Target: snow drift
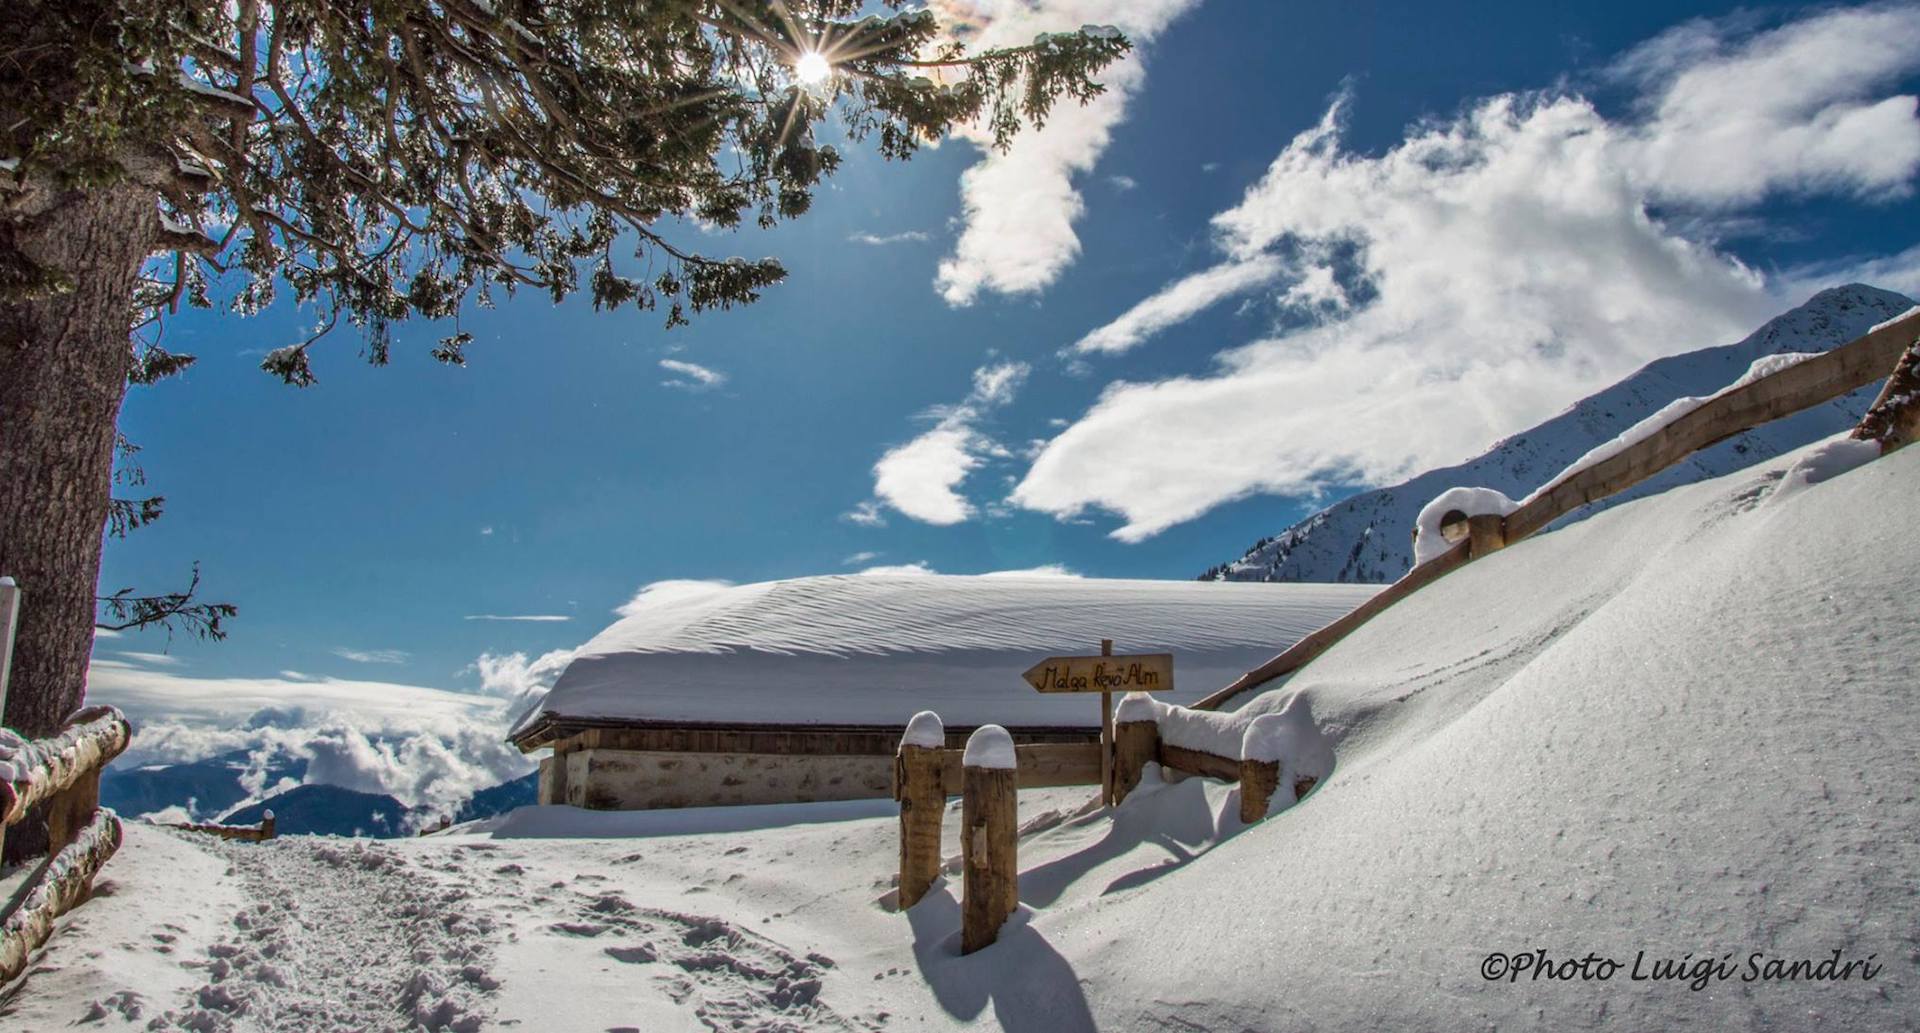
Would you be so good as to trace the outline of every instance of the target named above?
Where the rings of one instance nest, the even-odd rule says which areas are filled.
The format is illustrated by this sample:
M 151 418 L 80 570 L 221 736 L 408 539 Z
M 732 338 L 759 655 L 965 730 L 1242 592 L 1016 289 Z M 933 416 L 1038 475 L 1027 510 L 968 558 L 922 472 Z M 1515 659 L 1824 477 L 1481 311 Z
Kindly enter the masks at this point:
M 1511 546 L 1444 577 L 1362 627 L 1276 690 L 1164 734 L 1198 743 L 1241 727 L 1240 746 L 1325 775 L 1304 802 L 1242 827 L 1233 787 L 1203 779 L 1167 781 L 1154 768 L 1119 809 L 1084 808 L 1091 787 L 1022 793 L 1021 909 L 992 948 L 960 957 L 958 891 L 950 877 L 904 915 L 887 906 L 899 831 L 890 801 L 623 813 L 532 806 L 452 834 L 356 846 L 296 835 L 260 845 L 197 842 L 138 825 L 106 872 L 109 892 L 74 913 L 3 1014 L 21 1028 L 327 1029 L 413 1022 L 429 1028 L 912 1030 L 1255 1030 L 1910 1029 L 1920 985 L 1920 844 L 1920 712 L 1913 704 L 1920 556 L 1920 446 L 1850 468 L 1814 446 L 1751 471 L 1676 489 Z M 948 808 L 945 844 L 958 848 L 958 808 Z M 912 706 L 918 684 L 888 689 Z

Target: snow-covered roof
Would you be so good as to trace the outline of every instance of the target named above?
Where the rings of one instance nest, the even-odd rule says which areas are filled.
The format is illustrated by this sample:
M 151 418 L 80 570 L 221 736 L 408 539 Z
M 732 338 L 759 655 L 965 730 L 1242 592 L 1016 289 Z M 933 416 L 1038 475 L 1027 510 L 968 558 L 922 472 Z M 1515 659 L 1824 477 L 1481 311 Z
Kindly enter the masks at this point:
M 518 740 L 543 719 L 752 725 L 783 724 L 902 727 L 919 710 L 933 710 L 950 725 L 1077 726 L 1097 724 L 1098 705 L 1084 694 L 1040 694 L 1021 681 L 1021 672 L 1048 655 L 1098 653 L 1101 639 L 1113 639 L 1116 652 L 1172 652 L 1177 690 L 1160 697 L 1187 703 L 1224 684 L 1367 599 L 1378 586 L 1238 584 L 1032 576 L 842 575 L 734 586 L 694 582 L 666 583 L 643 594 L 620 619 L 583 646 L 546 696 L 514 729 Z

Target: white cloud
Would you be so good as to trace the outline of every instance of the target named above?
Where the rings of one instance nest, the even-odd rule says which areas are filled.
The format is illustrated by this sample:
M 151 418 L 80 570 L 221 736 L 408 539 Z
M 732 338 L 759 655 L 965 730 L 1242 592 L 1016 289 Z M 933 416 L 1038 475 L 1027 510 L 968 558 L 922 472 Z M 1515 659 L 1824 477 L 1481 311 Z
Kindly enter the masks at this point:
M 1748 204 L 1776 192 L 1829 192 L 1875 199 L 1905 196 L 1920 159 L 1920 131 L 1914 95 L 1880 96 L 1879 92 L 1920 66 L 1920 5 L 1890 4 L 1831 10 L 1762 34 L 1741 34 L 1736 23 L 1694 21 L 1671 30 L 1626 55 L 1614 67 L 1615 74 L 1646 91 L 1645 120 L 1632 134 L 1638 175 L 1658 197 L 1718 205 Z
M 970 394 L 960 404 L 935 410 L 936 425 L 914 439 L 886 451 L 873 467 L 876 499 L 910 518 L 942 527 L 971 519 L 976 510 L 958 490 L 966 476 L 990 458 L 1004 458 L 1011 454 L 976 426 L 988 410 L 1010 403 L 1031 370 L 1022 362 L 996 362 L 974 370 Z
M 924 242 L 931 238 L 925 231 L 911 230 L 885 235 L 878 235 L 868 232 L 857 232 L 849 235 L 849 241 L 872 246 L 885 246 L 899 243 Z
M 879 501 L 870 499 L 859 502 L 850 511 L 841 515 L 843 519 L 860 526 L 875 527 L 886 527 L 886 520 Z
M 734 586 L 730 581 L 714 579 L 667 579 L 643 585 L 629 601 L 616 608 L 614 612 L 621 617 L 629 617 L 649 608 L 674 605 L 708 599 Z
M 968 421 L 951 417 L 911 441 L 888 450 L 873 466 L 875 495 L 903 515 L 926 523 L 944 526 L 962 522 L 973 516 L 973 506 L 955 490 L 968 474 L 982 462 L 975 454 L 975 432 Z
M 1873 257 L 1855 256 L 1794 268 L 1781 274 L 1788 294 L 1807 294 L 1823 287 L 1842 282 L 1863 282 L 1902 293 L 1910 297 L 1920 297 L 1920 243 L 1894 255 Z
M 882 556 L 881 552 L 867 550 L 854 553 L 844 558 L 842 564 L 846 566 L 854 566 L 867 563 Z
M 549 651 L 531 659 L 523 651 L 504 654 L 483 653 L 469 669 L 480 675 L 482 692 L 506 700 L 510 711 L 519 711 L 530 705 L 550 687 L 574 657 L 576 650 L 560 649 Z
M 507 699 L 397 683 L 308 677 L 291 671 L 276 677 L 200 678 L 97 660 L 89 672 L 88 701 L 121 707 L 139 730 L 121 764 L 132 766 L 189 762 L 232 751 L 246 751 L 252 758 L 243 784 L 258 797 L 285 787 L 265 785 L 266 764 L 277 755 L 307 760 L 306 781 L 392 795 L 408 805 L 447 811 L 479 789 L 524 775 L 533 765 L 503 740 L 513 704 Z M 549 664 L 541 673 L 558 673 Z
M 401 664 L 406 662 L 410 655 L 407 651 L 396 649 L 360 650 L 345 647 L 336 647 L 331 651 L 334 655 L 358 663 Z
M 564 622 L 573 619 L 570 615 L 535 614 L 525 615 L 507 615 L 479 614 L 477 615 L 466 615 L 463 619 L 470 621 L 509 622 Z
M 927 576 L 939 573 L 925 561 L 916 561 L 909 564 L 883 565 L 871 566 L 856 572 L 860 576 Z
M 1649 93 L 1630 119 L 1610 121 L 1583 97 L 1561 93 L 1492 96 L 1454 119 L 1418 123 L 1400 145 L 1373 156 L 1346 151 L 1341 136 L 1341 102 L 1287 146 L 1238 205 L 1213 219 L 1220 263 L 1168 287 L 1088 338 L 1081 351 L 1120 351 L 1234 292 L 1246 264 L 1271 259 L 1283 269 L 1269 290 L 1292 322 L 1270 337 L 1218 352 L 1210 371 L 1148 383 L 1112 383 L 1081 418 L 1047 443 L 1009 499 L 1065 519 L 1099 509 L 1123 518 L 1114 536 L 1132 542 L 1249 493 L 1310 494 L 1340 483 L 1379 483 L 1465 458 L 1660 356 L 1733 340 L 1816 286 L 1807 269 L 1769 280 L 1686 229 L 1755 197 L 1819 192 L 1872 197 L 1901 195 L 1920 166 L 1920 130 L 1910 99 L 1873 96 L 1896 70 L 1920 67 L 1920 46 L 1907 46 L 1920 8 L 1873 8 L 1825 13 L 1768 33 L 1739 36 L 1728 26 L 1690 26 L 1637 51 L 1620 67 Z M 1920 254 L 1846 263 L 1894 288 L 1920 270 Z M 1829 157 L 1837 147 L 1862 158 L 1848 173 Z M 1340 247 L 1353 257 L 1339 269 L 1323 258 Z M 1739 132 L 1705 123 L 1707 108 Z M 1862 119 L 1874 126 L 1875 140 L 1862 141 Z
M 496 532 L 493 526 L 484 526 L 480 528 L 479 534 L 483 536 L 491 536 Z
M 931 7 L 950 22 L 976 27 L 971 42 L 983 47 L 1025 45 L 1041 32 L 1069 29 L 1087 23 L 1113 24 L 1129 37 L 1137 49 L 1101 72 L 1107 91 L 1083 106 L 1068 99 L 1056 105 L 1043 129 L 1023 131 L 1006 152 L 994 151 L 983 128 L 964 129 L 956 134 L 984 149 L 983 157 L 962 176 L 963 229 L 951 255 L 940 263 L 936 285 L 949 305 L 968 305 L 984 291 L 1015 294 L 1036 292 L 1051 284 L 1078 253 L 1081 246 L 1072 225 L 1085 207 L 1072 177 L 1091 171 L 1126 112 L 1128 101 L 1146 78 L 1139 49 L 1198 0 L 937 0 Z
M 1107 177 L 1108 184 L 1119 192 L 1127 192 L 1136 189 L 1139 183 L 1133 177 L 1115 174 Z
M 978 576 L 993 578 L 1062 578 L 1077 579 L 1083 576 L 1062 564 L 1054 563 L 1029 568 L 1001 570 L 984 573 Z
M 1225 298 L 1271 283 L 1288 268 L 1276 255 L 1258 254 L 1244 260 L 1219 264 L 1176 281 L 1135 305 L 1115 320 L 1090 332 L 1074 344 L 1074 350 L 1083 353 L 1119 353 L 1129 350 L 1163 328 L 1180 323 Z
M 178 657 L 162 653 L 131 651 L 119 651 L 116 655 L 130 659 L 136 663 L 152 666 L 175 666 L 181 663 Z
M 661 359 L 658 364 L 661 368 L 679 375 L 661 382 L 663 386 L 691 391 L 704 391 L 723 385 L 728 378 L 725 373 L 695 363 L 674 359 Z

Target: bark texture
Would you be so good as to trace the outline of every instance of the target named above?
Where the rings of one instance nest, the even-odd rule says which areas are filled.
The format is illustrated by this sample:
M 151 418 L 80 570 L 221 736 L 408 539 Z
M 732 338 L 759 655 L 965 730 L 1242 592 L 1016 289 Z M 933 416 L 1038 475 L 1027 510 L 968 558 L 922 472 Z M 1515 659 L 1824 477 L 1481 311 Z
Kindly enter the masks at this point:
M 153 192 L 130 183 L 55 197 L 23 221 L 0 221 L 0 247 L 15 248 L 36 264 L 70 276 L 72 289 L 48 297 L 0 299 L 0 573 L 15 577 L 25 594 L 5 710 L 0 722 L 28 737 L 53 736 L 83 699 L 92 638 L 103 533 L 109 505 L 115 429 L 131 358 L 129 323 L 137 277 L 158 230 Z

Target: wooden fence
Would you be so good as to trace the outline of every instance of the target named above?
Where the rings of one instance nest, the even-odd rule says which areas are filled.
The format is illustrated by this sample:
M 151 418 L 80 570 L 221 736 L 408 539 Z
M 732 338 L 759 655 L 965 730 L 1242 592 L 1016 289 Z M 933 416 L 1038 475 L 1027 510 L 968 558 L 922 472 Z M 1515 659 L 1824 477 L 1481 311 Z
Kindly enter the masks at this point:
M 121 845 L 122 827 L 116 814 L 98 805 L 100 776 L 104 766 L 128 746 L 132 730 L 123 715 L 112 707 L 90 707 L 75 713 L 62 733 L 48 739 L 27 741 L 18 748 L 15 777 L 0 781 L 0 844 L 6 828 L 20 823 L 35 806 L 44 805 L 49 834 L 49 852 L 0 910 L 0 986 L 11 982 L 25 970 L 30 953 L 48 939 L 57 918 L 88 897 L 96 873 Z M 14 630 L 20 610 L 20 589 L 8 579 L 0 582 L 0 707 L 4 706 Z
M 274 812 L 266 810 L 258 824 L 241 826 L 203 823 L 174 823 L 167 826 L 178 830 L 213 835 L 223 839 L 253 842 L 259 842 L 274 839 L 276 834 Z
M 1017 789 L 1076 785 L 1103 786 L 1103 741 L 1014 745 L 1006 730 L 992 724 L 976 729 L 965 750 L 944 747 L 944 729 L 936 716 L 927 711 L 915 717 L 896 752 L 893 796 L 899 802 L 900 840 L 897 906 L 904 911 L 924 898 L 942 871 L 942 820 L 949 796 L 962 796 L 962 951 L 967 954 L 994 942 L 1001 924 L 1017 905 Z M 1250 824 L 1266 818 L 1285 766 L 1280 759 L 1226 756 L 1194 744 L 1183 746 L 1164 741 L 1155 711 L 1130 709 L 1123 703 L 1111 747 L 1113 803 L 1119 804 L 1141 784 L 1146 765 L 1153 761 L 1168 770 L 1240 783 L 1240 821 Z M 1312 789 L 1315 779 L 1303 778 L 1292 786 L 1296 800 Z M 1005 758 L 989 765 L 977 761 L 988 753 Z
M 1472 517 L 1470 533 L 1442 554 L 1418 566 L 1353 611 L 1309 635 L 1265 663 L 1193 705 L 1193 709 L 1216 710 L 1239 695 L 1300 668 L 1396 602 L 1471 561 L 1537 533 L 1576 509 L 1630 488 L 1696 452 L 1749 429 L 1857 390 L 1885 376 L 1889 382 L 1854 436 L 1877 440 L 1887 452 L 1920 436 L 1920 310 L 1881 325 L 1846 344 L 1721 393 L 1642 440 L 1601 461 L 1568 474 L 1533 495 L 1509 515 Z

